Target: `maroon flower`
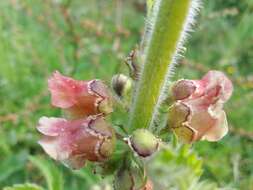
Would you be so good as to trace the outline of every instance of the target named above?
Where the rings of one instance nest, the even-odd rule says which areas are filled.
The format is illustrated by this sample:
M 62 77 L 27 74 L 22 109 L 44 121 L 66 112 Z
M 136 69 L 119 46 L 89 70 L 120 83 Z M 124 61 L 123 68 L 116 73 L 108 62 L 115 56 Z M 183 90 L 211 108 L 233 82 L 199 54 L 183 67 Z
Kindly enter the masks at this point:
M 229 99 L 232 94 L 233 88 L 231 81 L 221 72 L 217 71 L 210 71 L 200 80 L 180 80 L 175 83 L 172 88 L 172 96 L 175 101 L 169 110 L 169 115 L 168 124 L 173 130 L 183 141 L 188 142 L 193 142 L 198 140 L 202 140 L 215 141 L 220 140 L 228 131 L 227 121 L 225 112 L 223 110 L 223 104 Z
M 52 105 L 63 109 L 73 117 L 76 118 L 82 118 L 86 116 L 99 114 L 100 113 L 107 114 L 112 112 L 112 99 L 109 91 L 105 84 L 99 80 L 84 81 L 80 81 L 72 79 L 72 78 L 61 75 L 57 70 L 53 75 L 48 81 L 49 90 L 50 90 L 52 98 Z
M 76 169 L 80 169 L 84 165 L 86 160 L 93 161 L 98 161 L 98 162 L 106 160 L 113 152 L 115 140 L 115 136 L 113 128 L 105 121 L 103 117 L 99 116 L 95 116 L 93 117 L 89 117 L 85 119 L 75 120 L 69 121 L 65 119 L 61 118 L 52 118 L 44 117 L 40 118 L 39 123 L 37 129 L 45 136 L 38 142 L 49 156 L 51 156 L 53 159 L 61 161 L 65 164 L 72 168 Z

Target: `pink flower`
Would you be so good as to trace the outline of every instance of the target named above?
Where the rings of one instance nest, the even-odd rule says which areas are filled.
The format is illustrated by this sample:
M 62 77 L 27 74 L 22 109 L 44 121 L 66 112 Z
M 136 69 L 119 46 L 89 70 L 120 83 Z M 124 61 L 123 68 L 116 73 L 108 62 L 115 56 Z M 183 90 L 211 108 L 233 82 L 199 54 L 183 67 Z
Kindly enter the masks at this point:
M 52 105 L 63 109 L 69 113 L 72 117 L 77 118 L 82 118 L 86 116 L 99 114 L 100 113 L 107 114 L 112 112 L 112 99 L 109 91 L 105 84 L 99 80 L 84 81 L 80 81 L 72 79 L 72 78 L 61 75 L 57 70 L 53 75 L 48 81 L 49 90 L 50 90 L 52 98 Z
M 169 115 L 168 124 L 179 137 L 184 141 L 190 143 L 199 140 L 217 141 L 224 137 L 228 131 L 228 126 L 225 112 L 223 110 L 223 106 L 225 102 L 229 99 L 232 94 L 233 88 L 231 81 L 221 72 L 217 71 L 210 71 L 200 80 L 180 80 L 175 83 L 172 88 L 172 96 L 175 101 L 169 110 Z
M 152 181 L 148 180 L 147 179 L 146 185 L 140 190 L 153 190 L 153 185 Z
M 79 169 L 84 166 L 86 160 L 93 161 L 104 161 L 112 154 L 114 147 L 115 140 L 115 136 L 113 128 L 108 124 L 106 122 L 103 117 L 99 116 L 96 116 L 83 119 L 69 121 L 63 118 L 45 117 L 40 118 L 39 123 L 37 127 L 38 131 L 43 134 L 43 138 L 38 142 L 49 156 L 56 160 L 62 161 L 66 165 L 74 169 Z

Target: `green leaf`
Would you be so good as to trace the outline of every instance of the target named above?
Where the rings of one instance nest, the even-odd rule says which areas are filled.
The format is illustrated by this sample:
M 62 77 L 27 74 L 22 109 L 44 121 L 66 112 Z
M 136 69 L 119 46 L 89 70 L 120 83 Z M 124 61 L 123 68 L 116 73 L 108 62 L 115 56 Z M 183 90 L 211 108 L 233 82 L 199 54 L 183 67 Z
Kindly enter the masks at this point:
M 4 181 L 13 174 L 17 172 L 23 168 L 24 167 L 27 156 L 27 153 L 23 152 L 7 157 L 2 161 L 0 163 L 0 171 L 5 171 L 0 173 L 0 183 Z
M 71 173 L 76 176 L 82 178 L 82 180 L 88 185 L 86 186 L 91 186 L 98 183 L 100 179 L 101 178 L 97 175 L 92 174 L 91 172 L 93 168 L 92 168 L 93 166 L 91 164 L 87 163 L 85 167 L 80 170 L 71 170 Z
M 188 190 L 192 189 L 197 190 L 218 190 L 217 184 L 213 183 L 209 181 L 200 181 L 200 177 L 202 173 L 202 160 L 199 159 L 196 153 L 191 150 L 189 146 L 184 145 L 177 148 L 174 148 L 170 146 L 165 147 L 159 151 L 155 157 L 148 161 L 147 166 L 147 170 L 150 177 L 154 185 L 158 189 L 173 189 Z
M 62 190 L 63 188 L 63 178 L 61 173 L 57 167 L 48 160 L 43 159 L 38 157 L 32 157 L 32 156 L 28 158 L 32 163 L 33 164 L 39 169 L 45 178 L 47 183 L 48 189 L 51 190 Z
M 43 188 L 34 184 L 30 184 L 29 183 L 25 184 L 19 184 L 15 185 L 12 187 L 6 187 L 2 190 L 43 190 Z

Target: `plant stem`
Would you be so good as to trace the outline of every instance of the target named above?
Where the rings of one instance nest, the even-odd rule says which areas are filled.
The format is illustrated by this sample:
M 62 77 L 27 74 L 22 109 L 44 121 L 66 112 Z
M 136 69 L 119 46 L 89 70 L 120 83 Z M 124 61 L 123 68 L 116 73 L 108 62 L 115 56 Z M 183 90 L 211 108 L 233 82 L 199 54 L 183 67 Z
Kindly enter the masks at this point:
M 158 9 L 153 11 L 159 11 L 155 15 L 153 26 L 145 52 L 144 63 L 139 81 L 137 85 L 136 92 L 133 102 L 130 117 L 129 127 L 131 131 L 138 128 L 147 128 L 150 126 L 152 118 L 156 108 L 159 103 L 159 100 L 169 72 L 169 67 L 173 62 L 179 45 L 182 40 L 188 14 L 189 14 L 191 6 L 191 0 L 157 0 L 158 5 Z

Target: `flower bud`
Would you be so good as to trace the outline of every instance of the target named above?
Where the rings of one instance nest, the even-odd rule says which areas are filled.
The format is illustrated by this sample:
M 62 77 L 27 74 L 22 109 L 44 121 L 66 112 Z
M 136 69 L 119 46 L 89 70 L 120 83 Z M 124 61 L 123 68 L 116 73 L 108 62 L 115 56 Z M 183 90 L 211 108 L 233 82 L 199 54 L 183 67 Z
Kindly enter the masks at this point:
M 193 94 L 196 89 L 196 85 L 190 80 L 180 80 L 178 81 L 173 84 L 171 92 L 174 99 L 177 100 L 181 100 L 189 97 Z
M 169 109 L 168 125 L 178 136 L 182 140 L 187 143 L 191 143 L 198 140 L 218 141 L 225 136 L 228 130 L 226 115 L 223 109 L 223 105 L 230 97 L 232 93 L 233 89 L 231 81 L 222 73 L 218 71 L 210 71 L 200 80 L 181 80 L 178 82 L 176 82 L 172 89 L 172 93 L 176 101 L 174 103 Z
M 115 140 L 115 136 L 113 128 L 100 116 L 94 117 L 88 117 L 87 119 L 73 120 L 69 121 L 65 119 L 61 118 L 52 118 L 44 117 L 40 118 L 39 123 L 37 129 L 43 134 L 43 138 L 39 142 L 39 143 L 45 151 L 50 156 L 54 159 L 62 162 L 66 165 L 74 169 L 79 169 L 84 166 L 86 160 L 93 161 L 103 161 L 110 157 L 114 149 Z
M 123 97 L 128 94 L 131 89 L 132 85 L 132 82 L 130 78 L 122 74 L 118 74 L 118 75 L 113 76 L 112 81 L 112 87 L 114 91 L 119 97 Z
M 158 150 L 159 145 L 159 141 L 152 133 L 147 130 L 143 129 L 139 129 L 135 131 L 134 131 L 132 135 L 129 139 L 129 144 L 132 149 L 140 156 L 143 157 L 147 157 L 151 155 Z
M 146 177 L 142 170 L 140 168 L 134 167 L 131 165 L 129 166 L 124 166 L 120 168 L 115 177 L 114 184 L 114 189 L 117 190 L 152 190 L 152 184 L 150 180 L 146 181 Z
M 112 112 L 112 99 L 109 91 L 105 84 L 99 80 L 84 81 L 80 81 L 72 79 L 72 78 L 61 75 L 57 70 L 53 75 L 48 81 L 48 86 L 51 93 L 52 99 L 52 105 L 63 109 L 73 118 L 82 118 L 86 116 L 98 114 L 102 113 L 107 114 Z
M 232 94 L 233 88 L 233 86 L 231 82 L 227 77 L 226 75 L 219 71 L 210 71 L 205 75 L 203 76 L 201 80 L 185 80 L 185 79 L 175 82 L 172 87 L 171 93 L 174 99 L 176 100 L 193 99 L 201 97 L 205 97 L 207 101 L 208 100 L 211 101 L 215 101 L 219 98 L 221 99 L 220 100 L 224 102 L 228 100 Z

